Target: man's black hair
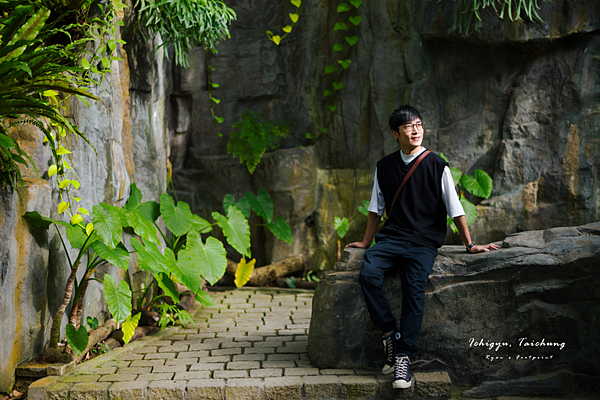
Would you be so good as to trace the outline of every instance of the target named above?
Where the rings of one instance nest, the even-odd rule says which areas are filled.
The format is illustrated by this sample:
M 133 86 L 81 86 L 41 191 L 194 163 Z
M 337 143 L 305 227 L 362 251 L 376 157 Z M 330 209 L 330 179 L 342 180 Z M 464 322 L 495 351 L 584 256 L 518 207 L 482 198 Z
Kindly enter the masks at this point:
M 408 105 L 403 105 L 398 108 L 392 112 L 389 119 L 389 123 L 390 129 L 394 131 L 399 132 L 399 127 L 413 121 L 418 118 L 422 120 L 421 116 L 418 110 Z

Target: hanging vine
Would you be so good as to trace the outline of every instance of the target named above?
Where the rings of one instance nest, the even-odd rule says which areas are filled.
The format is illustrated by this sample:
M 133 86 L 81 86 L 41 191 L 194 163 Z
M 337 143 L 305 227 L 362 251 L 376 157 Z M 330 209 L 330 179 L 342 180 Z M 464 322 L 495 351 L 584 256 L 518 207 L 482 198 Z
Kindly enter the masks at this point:
M 301 9 L 302 5 L 302 0 L 290 0 L 290 2 L 297 10 L 293 13 L 288 13 L 289 17 L 292 22 L 291 24 L 288 24 L 281 28 L 284 33 L 283 35 L 278 34 L 276 35 L 271 31 L 267 29 L 266 33 L 270 40 L 274 42 L 278 46 L 284 38 L 291 33 L 294 25 L 298 22 Z
M 334 59 L 333 63 L 325 65 L 324 72 L 327 75 L 333 74 L 330 80 L 330 86 L 324 90 L 323 95 L 328 111 L 324 127 L 321 128 L 317 136 L 313 136 L 310 132 L 305 135 L 306 139 L 311 140 L 311 144 L 319 140 L 323 134 L 327 133 L 333 121 L 334 114 L 338 108 L 336 104 L 337 94 L 342 90 L 343 86 L 342 77 L 345 70 L 350 66 L 352 61 L 349 57 L 352 48 L 358 41 L 357 33 L 359 24 L 362 22 L 362 17 L 357 13 L 362 4 L 363 0 L 349 0 L 350 4 L 343 2 L 338 5 L 336 11 L 339 17 L 333 28 L 333 32 L 339 32 L 336 36 L 336 41 L 331 50 Z M 341 38 L 343 35 L 343 43 Z

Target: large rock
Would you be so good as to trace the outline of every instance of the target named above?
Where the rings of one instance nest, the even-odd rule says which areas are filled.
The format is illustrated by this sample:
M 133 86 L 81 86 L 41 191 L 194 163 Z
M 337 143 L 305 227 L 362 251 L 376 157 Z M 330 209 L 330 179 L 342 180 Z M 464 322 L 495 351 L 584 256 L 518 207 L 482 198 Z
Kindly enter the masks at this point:
M 524 232 L 506 237 L 500 250 L 475 255 L 467 254 L 462 246 L 445 246 L 440 249 L 426 288 L 425 313 L 419 345 L 420 349 L 413 360 L 442 361 L 456 383 L 475 386 L 469 394 L 475 396 L 565 394 L 572 391 L 597 390 L 595 383 L 600 377 L 600 335 L 598 330 L 600 305 L 600 222 L 583 226 Z M 370 320 L 358 280 L 364 250 L 352 249 L 344 254 L 334 271 L 327 273 L 321 280 L 315 293 L 309 336 L 309 356 L 313 365 L 322 368 L 360 368 L 379 369 L 383 364 L 381 334 Z M 401 304 L 401 283 L 397 273 L 393 273 L 386 279 L 385 286 L 394 315 L 399 319 Z

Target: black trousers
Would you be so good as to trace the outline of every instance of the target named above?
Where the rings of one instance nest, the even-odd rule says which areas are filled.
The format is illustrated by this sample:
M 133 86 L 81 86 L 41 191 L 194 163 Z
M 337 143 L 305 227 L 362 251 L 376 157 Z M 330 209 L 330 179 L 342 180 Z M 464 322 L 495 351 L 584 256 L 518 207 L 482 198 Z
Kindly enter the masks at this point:
M 401 337 L 398 343 L 398 351 L 409 356 L 418 350 L 416 343 L 419 337 L 423 318 L 423 311 L 425 295 L 425 286 L 437 255 L 437 250 L 431 248 L 418 245 L 392 237 L 379 234 L 376 238 L 376 244 L 364 253 L 364 263 L 359 276 L 359 281 L 361 285 L 368 310 L 373 323 L 384 332 L 388 332 L 398 328 Z M 402 303 L 399 329 L 393 315 L 383 286 L 384 274 L 394 268 L 399 268 L 401 280 L 402 294 Z

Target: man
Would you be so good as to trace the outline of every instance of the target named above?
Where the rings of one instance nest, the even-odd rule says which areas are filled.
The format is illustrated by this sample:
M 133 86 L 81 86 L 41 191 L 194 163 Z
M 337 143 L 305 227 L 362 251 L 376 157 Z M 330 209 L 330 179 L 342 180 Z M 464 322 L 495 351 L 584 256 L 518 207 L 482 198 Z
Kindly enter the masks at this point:
M 369 248 L 377 230 L 379 222 L 385 207 L 388 218 L 376 238 L 376 244 L 365 252 L 364 264 L 359 277 L 367 307 L 374 324 L 384 332 L 383 340 L 386 359 L 382 372 L 386 374 L 394 373 L 393 388 L 409 388 L 412 384 L 409 366 L 411 355 L 419 349 L 416 344 L 421 328 L 426 284 L 439 248 L 445 239 L 447 214 L 452 218 L 459 231 L 462 241 L 467 245 L 466 250 L 471 253 L 485 252 L 499 248 L 494 244 L 476 245 L 471 239 L 463 208 L 459 201 L 448 165 L 442 158 L 430 152 L 419 161 L 426 149 L 421 146 L 424 132 L 420 113 L 413 107 L 401 106 L 391 114 L 389 122 L 392 134 L 400 144 L 401 149 L 381 159 L 377 165 L 366 231 L 362 242 L 348 243 L 347 247 Z M 402 288 L 402 303 L 400 325 L 398 329 L 383 287 L 384 274 L 392 268 L 399 268 Z M 397 189 L 416 162 L 419 163 L 397 195 Z

